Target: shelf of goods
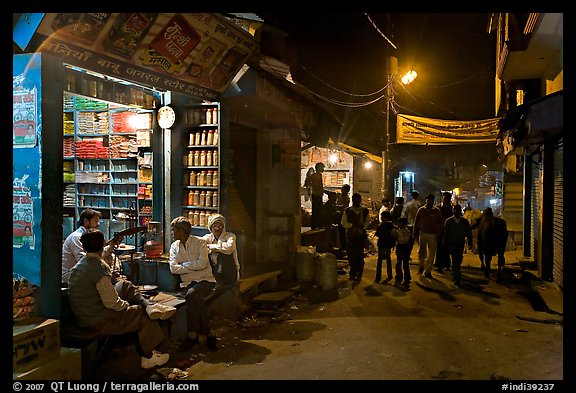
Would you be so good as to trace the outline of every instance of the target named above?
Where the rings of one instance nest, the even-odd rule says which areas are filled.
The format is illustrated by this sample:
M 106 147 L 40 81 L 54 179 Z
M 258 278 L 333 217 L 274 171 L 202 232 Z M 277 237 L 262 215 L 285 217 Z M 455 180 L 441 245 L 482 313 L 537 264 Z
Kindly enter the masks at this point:
M 325 169 L 323 173 L 323 183 L 325 188 L 334 189 L 340 189 L 342 185 L 346 184 L 350 184 L 350 173 L 349 169 Z
M 64 100 L 64 127 L 63 131 L 64 155 L 64 205 L 65 209 L 64 226 L 64 237 L 74 230 L 81 211 L 87 208 L 92 208 L 102 213 L 99 228 L 109 239 L 117 232 L 129 227 L 131 218 L 135 226 L 145 226 L 152 217 L 152 152 L 150 144 L 150 137 L 152 129 L 152 111 L 133 108 L 65 93 Z M 123 241 L 134 246 L 136 239 L 133 235 Z
M 206 103 L 186 107 L 185 120 L 189 130 L 185 135 L 183 161 L 183 169 L 182 215 L 188 218 L 193 227 L 206 228 L 208 218 L 211 214 L 219 212 L 220 198 L 219 180 L 220 176 L 220 152 L 219 103 Z

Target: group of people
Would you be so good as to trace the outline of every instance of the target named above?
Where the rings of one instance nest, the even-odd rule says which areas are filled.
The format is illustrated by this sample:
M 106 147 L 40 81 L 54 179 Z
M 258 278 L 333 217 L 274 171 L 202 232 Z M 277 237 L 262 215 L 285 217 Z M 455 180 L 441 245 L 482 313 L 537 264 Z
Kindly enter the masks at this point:
M 465 248 L 467 242 L 469 249 L 473 249 L 473 238 L 472 229 L 478 227 L 477 241 L 481 266 L 486 278 L 492 277 L 490 265 L 493 254 L 498 256 L 497 280 L 500 281 L 502 272 L 505 262 L 504 254 L 508 237 L 506 222 L 503 218 L 495 217 L 491 208 L 487 207 L 480 218 L 475 223 L 470 223 L 463 215 L 462 207 L 458 204 L 452 205 L 451 200 L 452 196 L 451 192 L 444 192 L 442 198 L 442 203 L 438 206 L 434 205 L 435 196 L 431 194 L 427 196 L 425 205 L 418 209 L 414 223 L 413 236 L 418 243 L 419 273 L 428 278 L 432 278 L 431 270 L 434 263 L 439 272 L 452 269 L 455 285 L 461 285 L 461 265 Z
M 158 320 L 168 320 L 177 310 L 173 307 L 151 302 L 139 291 L 138 287 L 116 272 L 112 256 L 115 248 L 124 240 L 120 235 L 107 242 L 102 232 L 98 229 L 101 216 L 99 211 L 88 208 L 81 212 L 77 230 L 71 233 L 62 244 L 62 284 L 67 287 L 71 308 L 78 326 L 108 335 L 118 335 L 137 331 L 142 368 L 150 368 L 163 365 L 169 360 L 169 354 L 157 350 L 166 338 Z M 206 301 L 216 286 L 231 285 L 240 278 L 240 267 L 236 247 L 236 235 L 226 230 L 226 218 L 219 214 L 212 214 L 208 220 L 209 233 L 201 237 L 192 235 L 192 226 L 186 217 L 178 217 L 171 221 L 171 231 L 174 240 L 170 247 L 169 265 L 171 273 L 179 276 L 181 280 L 180 286 L 186 301 L 186 313 L 189 333 L 180 346 L 180 351 L 188 351 L 204 337 L 209 350 L 217 350 L 217 339 L 211 327 Z
M 494 255 L 498 255 L 497 268 L 497 281 L 500 282 L 505 260 L 504 254 L 508 236 L 506 222 L 503 218 L 495 217 L 491 208 L 487 207 L 479 218 L 473 222 L 463 217 L 462 205 L 451 203 L 452 195 L 449 191 L 442 194 L 442 202 L 435 206 L 435 197 L 432 193 L 426 197 L 424 205 L 420 201 L 418 191 L 411 191 L 412 199 L 404 205 L 404 197 L 397 197 L 392 207 L 388 199 L 383 199 L 379 215 L 379 225 L 374 235 L 378 238 L 378 253 L 375 281 L 381 282 L 383 262 L 386 262 L 387 283 L 395 278 L 396 283 L 409 288 L 411 278 L 409 267 L 409 262 L 414 242 L 418 242 L 418 251 L 419 273 L 430 279 L 432 275 L 431 271 L 433 266 L 441 273 L 445 270 L 453 270 L 453 283 L 459 287 L 462 283 L 461 265 L 466 245 L 471 249 L 477 247 L 482 269 L 487 279 L 491 276 L 491 260 Z M 395 246 L 397 260 L 394 278 L 392 268 L 392 250 Z M 477 237 L 475 240 L 472 231 L 477 227 Z

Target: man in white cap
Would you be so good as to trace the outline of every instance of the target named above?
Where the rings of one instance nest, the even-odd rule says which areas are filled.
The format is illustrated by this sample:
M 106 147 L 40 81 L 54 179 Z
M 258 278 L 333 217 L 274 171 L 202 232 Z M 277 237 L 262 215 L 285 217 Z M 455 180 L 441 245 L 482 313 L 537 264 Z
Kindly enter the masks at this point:
M 211 214 L 208 218 L 207 226 L 210 232 L 202 237 L 207 242 L 209 257 L 213 272 L 218 284 L 225 285 L 229 285 L 237 281 L 240 276 L 240 265 L 237 253 L 236 245 L 236 234 L 226 231 L 226 220 L 224 216 L 220 214 Z

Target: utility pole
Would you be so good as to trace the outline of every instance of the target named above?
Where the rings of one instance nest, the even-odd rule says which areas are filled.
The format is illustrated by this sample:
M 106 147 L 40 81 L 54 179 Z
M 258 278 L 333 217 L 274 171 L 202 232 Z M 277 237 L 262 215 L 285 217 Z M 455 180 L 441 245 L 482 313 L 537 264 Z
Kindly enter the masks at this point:
M 391 164 L 389 146 L 390 142 L 391 116 L 390 111 L 391 113 L 394 100 L 394 87 L 397 71 L 397 58 L 393 56 L 387 56 L 387 79 L 386 108 L 386 130 L 382 155 L 382 191 L 383 197 L 392 200 L 389 188 L 389 178 L 390 162 Z

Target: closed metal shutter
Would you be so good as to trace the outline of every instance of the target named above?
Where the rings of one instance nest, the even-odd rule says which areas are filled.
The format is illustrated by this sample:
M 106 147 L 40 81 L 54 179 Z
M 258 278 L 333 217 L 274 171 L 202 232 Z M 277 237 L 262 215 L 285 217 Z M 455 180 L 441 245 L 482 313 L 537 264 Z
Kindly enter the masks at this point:
M 531 156 L 532 162 L 532 174 L 531 211 L 531 228 L 530 251 L 530 255 L 534 261 L 540 264 L 539 260 L 540 256 L 538 250 L 540 246 L 541 209 L 542 191 L 542 162 L 540 153 L 537 153 Z
M 563 137 L 555 147 L 554 154 L 554 189 L 553 212 L 553 281 L 559 288 L 563 289 L 563 232 L 564 234 L 563 215 Z

